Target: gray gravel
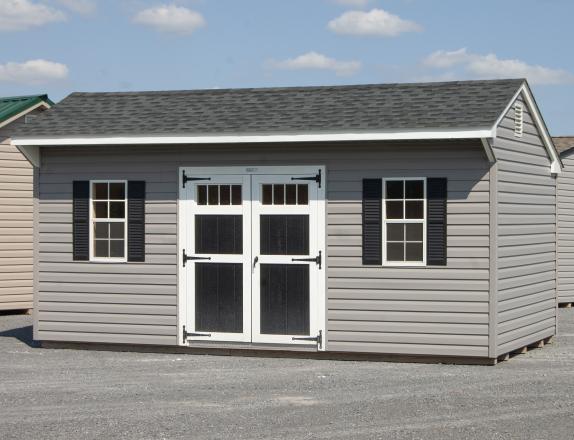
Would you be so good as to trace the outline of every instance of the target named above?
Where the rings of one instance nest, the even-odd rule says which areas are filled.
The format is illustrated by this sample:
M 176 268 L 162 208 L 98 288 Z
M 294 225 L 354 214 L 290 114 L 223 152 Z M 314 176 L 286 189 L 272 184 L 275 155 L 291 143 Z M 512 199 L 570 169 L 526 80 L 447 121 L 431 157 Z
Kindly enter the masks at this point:
M 210 439 L 214 438 L 249 439 L 289 438 L 294 439 L 523 439 L 574 439 L 574 309 L 560 309 L 560 335 L 554 344 L 516 357 L 495 367 L 276 359 L 62 350 L 36 348 L 31 341 L 31 316 L 0 316 L 0 439 Z

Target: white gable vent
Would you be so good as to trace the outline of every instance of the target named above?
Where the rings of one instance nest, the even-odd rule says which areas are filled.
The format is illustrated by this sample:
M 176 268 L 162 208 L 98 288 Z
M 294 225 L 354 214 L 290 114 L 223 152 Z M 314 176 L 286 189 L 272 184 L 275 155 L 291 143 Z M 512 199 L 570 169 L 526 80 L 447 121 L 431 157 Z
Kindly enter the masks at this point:
M 514 124 L 514 133 L 516 137 L 522 137 L 523 133 L 523 108 L 522 104 L 515 104 L 514 111 L 515 115 Z

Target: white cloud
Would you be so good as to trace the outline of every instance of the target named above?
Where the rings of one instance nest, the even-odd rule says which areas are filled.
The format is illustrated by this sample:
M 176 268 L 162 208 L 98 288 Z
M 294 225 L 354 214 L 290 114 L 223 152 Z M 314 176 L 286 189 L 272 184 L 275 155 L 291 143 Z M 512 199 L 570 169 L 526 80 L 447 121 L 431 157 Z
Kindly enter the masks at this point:
M 69 71 L 67 66 L 63 64 L 40 59 L 26 61 L 22 63 L 10 62 L 4 64 L 0 64 L 0 81 L 32 85 L 35 84 L 41 84 L 66 79 Z
M 147 9 L 141 11 L 134 17 L 133 21 L 140 24 L 149 26 L 159 31 L 175 33 L 183 35 L 190 34 L 199 28 L 203 27 L 206 23 L 202 15 L 198 12 L 179 6 L 173 5 L 164 5 Z
M 95 1 L 91 0 L 56 0 L 65 7 L 77 13 L 84 15 L 88 15 L 94 12 L 96 8 Z
M 348 76 L 357 73 L 361 68 L 361 63 L 358 61 L 340 61 L 312 51 L 294 58 L 281 61 L 269 61 L 270 66 L 277 69 L 292 70 L 328 70 L 333 71 L 340 76 Z
M 0 31 L 20 31 L 39 26 L 49 23 L 63 21 L 67 18 L 64 13 L 60 11 L 39 3 L 35 3 L 29 0 L 0 0 Z
M 418 24 L 412 21 L 403 19 L 382 9 L 373 9 L 369 12 L 359 11 L 349 11 L 344 13 L 339 17 L 332 20 L 328 23 L 328 28 L 335 33 L 348 35 L 365 36 L 395 37 L 406 32 L 417 32 L 422 31 L 422 27 Z
M 364 7 L 372 1 L 370 0 L 332 0 L 336 3 L 340 4 L 344 6 L 359 7 Z
M 455 51 L 437 51 L 431 54 L 423 60 L 422 66 L 439 69 L 457 69 L 462 70 L 461 74 L 467 77 L 479 79 L 498 78 L 526 78 L 533 84 L 543 84 L 550 85 L 555 84 L 574 83 L 574 75 L 567 71 L 560 69 L 555 69 L 537 65 L 531 65 L 516 59 L 500 59 L 494 54 L 481 55 L 472 53 L 463 48 Z

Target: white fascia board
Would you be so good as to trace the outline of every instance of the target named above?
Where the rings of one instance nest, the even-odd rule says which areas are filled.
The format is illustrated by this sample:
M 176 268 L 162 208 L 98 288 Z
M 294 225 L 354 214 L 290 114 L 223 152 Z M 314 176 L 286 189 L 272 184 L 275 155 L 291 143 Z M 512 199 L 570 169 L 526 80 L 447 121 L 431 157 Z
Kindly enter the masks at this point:
M 515 94 L 495 123 L 492 130 L 496 138 L 496 132 L 498 127 L 518 97 L 522 94 L 533 117 L 535 123 L 540 133 L 551 162 L 551 174 L 560 174 L 562 170 L 562 164 L 558 153 L 555 148 L 548 131 L 537 106 L 534 100 L 534 98 L 526 82 L 523 83 L 523 84 Z
M 496 158 L 494 154 L 493 150 L 488 138 L 481 138 L 481 141 L 487 157 L 490 163 L 492 164 L 496 162 Z
M 40 147 L 32 145 L 30 146 L 17 146 L 18 149 L 31 164 L 35 167 L 40 167 L 41 163 Z
M 373 132 L 302 134 L 251 134 L 196 136 L 148 136 L 144 137 L 134 136 L 100 137 L 56 137 L 16 138 L 12 139 L 12 144 L 18 146 L 72 146 L 105 145 L 149 145 L 172 144 L 233 144 L 256 143 L 336 142 L 347 141 L 425 140 L 440 139 L 465 139 L 492 138 L 494 133 L 492 128 L 481 128 L 483 129 L 440 131 L 431 131 Z
M 1 128 L 24 116 L 34 110 L 40 107 L 44 107 L 48 110 L 51 106 L 47 103 L 43 101 L 34 105 L 4 121 L 0 122 L 0 128 Z

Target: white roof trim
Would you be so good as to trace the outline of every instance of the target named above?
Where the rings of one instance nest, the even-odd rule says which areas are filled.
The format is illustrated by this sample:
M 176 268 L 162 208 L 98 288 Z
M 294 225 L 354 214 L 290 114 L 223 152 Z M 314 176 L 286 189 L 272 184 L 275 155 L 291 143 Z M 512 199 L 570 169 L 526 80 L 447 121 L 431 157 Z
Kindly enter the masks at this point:
M 0 128 L 5 126 L 27 114 L 32 111 L 40 107 L 44 107 L 48 109 L 52 107 L 47 103 L 48 102 L 42 101 L 34 105 L 17 114 L 6 120 L 2 122 L 0 122 Z
M 560 174 L 562 170 L 562 165 L 558 153 L 555 148 L 550 135 L 543 121 L 542 117 L 536 104 L 533 96 L 526 82 L 524 82 L 497 120 L 492 130 L 495 134 L 496 138 L 496 131 L 502 120 L 506 115 L 518 97 L 519 97 L 522 93 L 530 111 L 540 133 L 548 154 L 551 160 L 551 173 Z
M 203 144 L 277 143 L 300 142 L 368 141 L 389 140 L 455 139 L 492 138 L 496 132 L 491 128 L 443 131 L 435 131 L 431 130 L 423 131 L 377 132 L 299 134 L 252 134 L 193 136 L 151 136 L 81 137 L 56 137 L 16 138 L 12 139 L 12 144 L 18 146 L 69 146 L 92 145 L 116 145 Z

